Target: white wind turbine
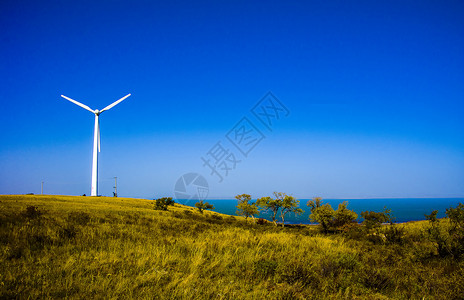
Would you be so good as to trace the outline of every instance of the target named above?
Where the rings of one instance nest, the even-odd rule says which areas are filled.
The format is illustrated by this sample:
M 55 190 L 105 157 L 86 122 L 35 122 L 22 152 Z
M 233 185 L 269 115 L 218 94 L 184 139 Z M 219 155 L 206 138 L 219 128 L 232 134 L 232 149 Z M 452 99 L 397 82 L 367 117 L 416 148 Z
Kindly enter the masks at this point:
M 94 140 L 93 149 L 92 176 L 91 196 L 97 196 L 98 194 L 98 152 L 100 152 L 100 134 L 99 119 L 99 115 L 103 112 L 110 109 L 130 96 L 132 94 L 129 94 L 107 106 L 101 110 L 93 110 L 89 107 L 77 101 L 63 95 L 60 96 L 83 108 L 95 114 Z

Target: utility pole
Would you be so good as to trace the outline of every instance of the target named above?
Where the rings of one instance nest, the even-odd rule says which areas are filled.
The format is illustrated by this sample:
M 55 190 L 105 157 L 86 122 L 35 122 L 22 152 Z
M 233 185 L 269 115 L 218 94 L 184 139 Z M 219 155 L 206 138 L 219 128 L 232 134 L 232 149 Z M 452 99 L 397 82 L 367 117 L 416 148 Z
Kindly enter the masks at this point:
M 44 182 L 42 180 L 41 185 L 41 195 L 43 195 L 43 186 Z
M 114 195 L 112 196 L 117 197 L 117 177 L 114 177 L 115 181 L 115 184 L 114 189 L 115 189 L 113 193 Z

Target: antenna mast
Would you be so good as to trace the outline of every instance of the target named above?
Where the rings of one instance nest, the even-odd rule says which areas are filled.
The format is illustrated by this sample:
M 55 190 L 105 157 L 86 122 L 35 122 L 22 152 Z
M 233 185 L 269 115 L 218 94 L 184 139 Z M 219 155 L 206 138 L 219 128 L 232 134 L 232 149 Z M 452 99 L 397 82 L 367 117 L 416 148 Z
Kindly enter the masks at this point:
M 114 195 L 112 196 L 117 197 L 117 177 L 114 177 L 115 181 L 114 192 L 113 193 Z

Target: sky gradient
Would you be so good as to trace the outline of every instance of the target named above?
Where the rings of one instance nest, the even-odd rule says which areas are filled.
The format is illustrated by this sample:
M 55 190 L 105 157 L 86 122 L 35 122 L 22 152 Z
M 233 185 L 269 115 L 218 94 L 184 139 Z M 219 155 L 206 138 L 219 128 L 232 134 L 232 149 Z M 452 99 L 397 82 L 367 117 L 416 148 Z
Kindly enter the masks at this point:
M 198 172 L 209 182 L 209 198 L 230 197 L 244 192 L 258 198 L 279 190 L 300 198 L 437 197 L 464 197 L 464 3 L 460 1 L 196 1 L 170 1 L 163 3 L 147 1 L 7 1 L 0 2 L 1 105 L 0 194 L 40 193 L 40 184 L 44 180 L 44 194 L 90 195 L 91 167 L 94 117 L 91 113 L 61 98 L 61 93 L 99 110 L 130 92 L 132 96 L 101 116 L 101 151 L 99 161 L 99 193 L 112 196 L 113 177 L 117 175 L 119 196 L 151 198 L 173 195 L 175 182 L 185 173 Z M 244 116 L 265 136 L 246 157 L 225 137 Z M 241 161 L 220 182 L 201 161 L 218 141 Z M 250 110 L 270 91 L 290 113 L 275 120 L 270 131 Z

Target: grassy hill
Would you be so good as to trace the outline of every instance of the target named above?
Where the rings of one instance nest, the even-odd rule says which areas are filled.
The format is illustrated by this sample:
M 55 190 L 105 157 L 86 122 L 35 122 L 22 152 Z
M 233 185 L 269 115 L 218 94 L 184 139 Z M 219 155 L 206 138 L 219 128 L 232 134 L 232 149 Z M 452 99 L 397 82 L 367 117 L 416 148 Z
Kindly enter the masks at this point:
M 464 299 L 464 261 L 437 255 L 433 244 L 424 237 L 426 222 L 413 222 L 401 225 L 404 235 L 397 241 L 388 242 L 360 237 L 356 233 L 323 235 L 313 226 L 291 226 L 283 228 L 270 224 L 258 225 L 244 219 L 208 211 L 201 214 L 192 208 L 177 204 L 168 211 L 153 210 L 153 201 L 124 198 L 19 195 L 15 196 L 0 196 L 0 298 L 62 298 L 89 299 L 93 298 L 232 299 L 308 299 L 391 299 L 413 298 L 418 299 Z

